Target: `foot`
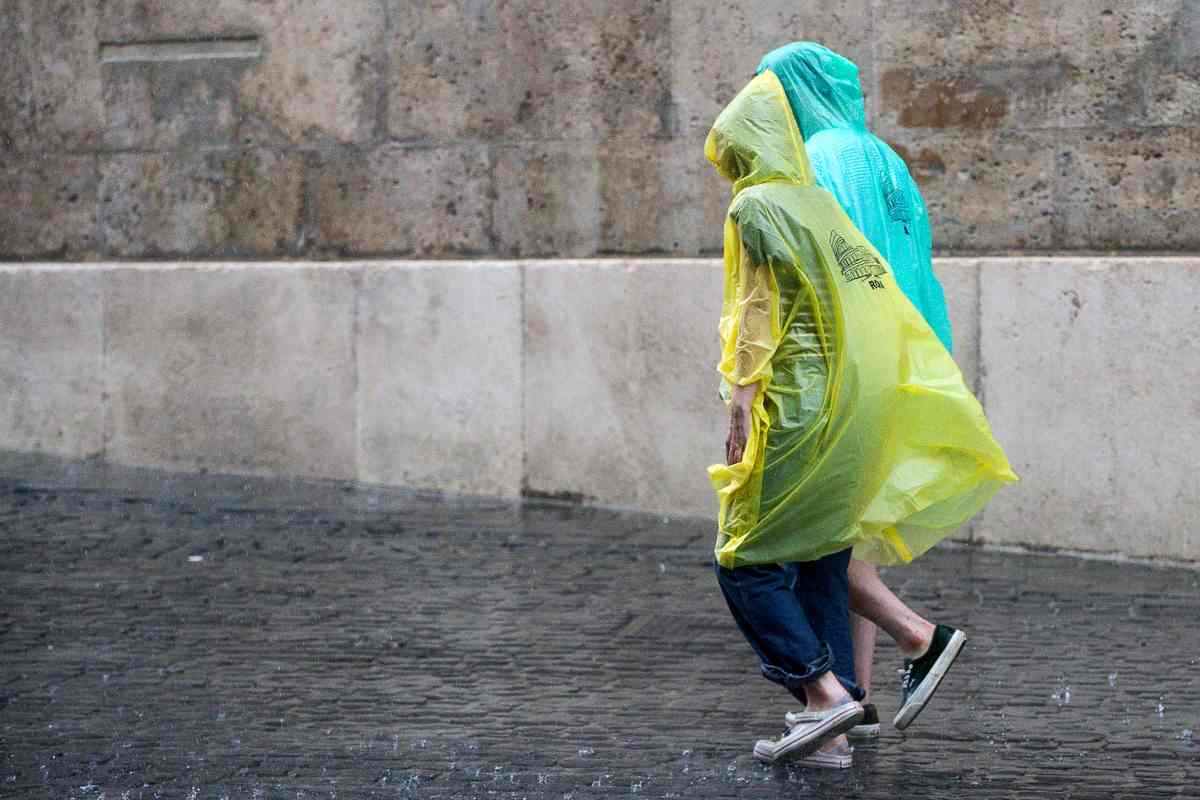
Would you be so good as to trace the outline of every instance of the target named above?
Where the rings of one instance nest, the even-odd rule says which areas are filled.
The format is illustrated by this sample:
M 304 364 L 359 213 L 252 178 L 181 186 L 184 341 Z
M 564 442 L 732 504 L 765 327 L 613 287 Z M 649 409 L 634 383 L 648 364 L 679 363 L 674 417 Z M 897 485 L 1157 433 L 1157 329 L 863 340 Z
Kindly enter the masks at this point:
M 877 710 L 873 703 L 863 704 L 864 713 L 861 720 L 852 728 L 846 734 L 848 738 L 856 740 L 865 740 L 875 738 L 880 735 L 880 723 Z M 800 715 L 795 712 L 787 712 L 785 716 L 785 721 L 789 728 L 793 726 Z
M 806 711 L 795 715 L 795 721 L 779 740 L 759 740 L 754 746 L 754 756 L 761 761 L 772 763 L 782 760 L 800 758 L 810 755 L 821 748 L 823 744 L 854 727 L 863 716 L 863 707 L 851 699 L 847 701 L 825 711 Z
M 929 701 L 959 654 L 966 640 L 965 634 L 949 626 L 937 625 L 931 644 L 925 653 L 916 659 L 906 659 L 904 676 L 902 682 L 902 705 L 894 720 L 895 728 L 902 730 L 908 727 Z

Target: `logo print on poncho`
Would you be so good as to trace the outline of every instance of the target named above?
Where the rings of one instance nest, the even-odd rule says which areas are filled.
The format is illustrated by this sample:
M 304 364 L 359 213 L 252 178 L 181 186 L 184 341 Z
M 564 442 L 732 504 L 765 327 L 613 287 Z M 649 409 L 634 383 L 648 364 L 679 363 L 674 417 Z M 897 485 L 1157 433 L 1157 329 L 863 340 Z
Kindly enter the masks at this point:
M 910 224 L 913 218 L 912 209 L 907 195 L 896 182 L 890 174 L 885 179 L 884 190 L 889 216 L 892 220 L 901 223 L 904 227 L 905 235 L 910 234 Z
M 848 282 L 863 279 L 872 279 L 886 274 L 886 269 L 879 259 L 864 246 L 853 246 L 836 231 L 832 231 L 830 237 L 829 244 L 840 267 L 844 278 Z M 871 281 L 873 286 L 877 281 Z

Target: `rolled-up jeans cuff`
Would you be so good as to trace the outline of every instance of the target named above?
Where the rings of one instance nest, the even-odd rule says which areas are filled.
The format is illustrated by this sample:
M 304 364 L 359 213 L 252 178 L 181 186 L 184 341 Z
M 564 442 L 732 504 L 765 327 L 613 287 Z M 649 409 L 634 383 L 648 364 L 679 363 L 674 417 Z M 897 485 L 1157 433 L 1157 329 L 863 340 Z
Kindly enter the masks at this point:
M 818 658 L 807 665 L 807 670 L 803 673 L 793 673 L 770 664 L 764 662 L 760 665 L 762 673 L 765 678 L 786 688 L 790 691 L 802 689 L 804 685 L 813 682 L 832 669 L 834 662 L 834 655 L 828 644 L 822 644 L 822 653 Z

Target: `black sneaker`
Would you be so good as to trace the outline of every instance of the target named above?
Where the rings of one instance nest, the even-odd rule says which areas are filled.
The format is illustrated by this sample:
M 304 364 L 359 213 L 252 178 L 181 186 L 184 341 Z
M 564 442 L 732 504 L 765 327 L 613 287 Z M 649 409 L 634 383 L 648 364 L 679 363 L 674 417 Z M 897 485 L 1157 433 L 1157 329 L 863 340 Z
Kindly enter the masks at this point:
M 880 722 L 876 707 L 872 704 L 865 704 L 863 717 L 856 726 L 847 732 L 848 738 L 856 740 L 876 738 L 880 735 Z
M 901 731 L 909 726 L 929 701 L 959 654 L 966 640 L 965 634 L 949 626 L 937 625 L 930 646 L 924 655 L 914 660 L 906 660 L 902 686 L 902 705 L 894 720 L 894 726 Z

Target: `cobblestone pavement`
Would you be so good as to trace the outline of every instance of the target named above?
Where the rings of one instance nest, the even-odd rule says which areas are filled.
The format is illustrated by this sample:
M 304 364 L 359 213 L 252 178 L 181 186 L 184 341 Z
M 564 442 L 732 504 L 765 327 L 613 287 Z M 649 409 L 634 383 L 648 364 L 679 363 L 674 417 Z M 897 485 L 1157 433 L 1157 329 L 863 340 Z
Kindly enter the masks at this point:
M 759 766 L 749 755 L 754 738 L 779 733 L 787 695 L 758 676 L 755 660 L 722 605 L 709 565 L 711 524 L 549 504 L 511 505 L 344 488 L 274 490 L 248 481 L 235 490 L 201 491 L 173 478 L 168 488 L 42 488 L 0 479 L 0 797 L 358 798 L 826 797 L 867 798 L 1196 798 L 1200 749 L 1190 732 L 1200 726 L 1200 574 L 1191 571 L 954 549 L 939 551 L 909 568 L 886 571 L 887 580 L 918 609 L 970 631 L 968 649 L 924 715 L 905 735 L 886 727 L 881 741 L 857 748 L 854 768 L 841 773 Z M 879 703 L 886 720 L 896 708 L 894 648 L 886 644 L 878 653 Z

